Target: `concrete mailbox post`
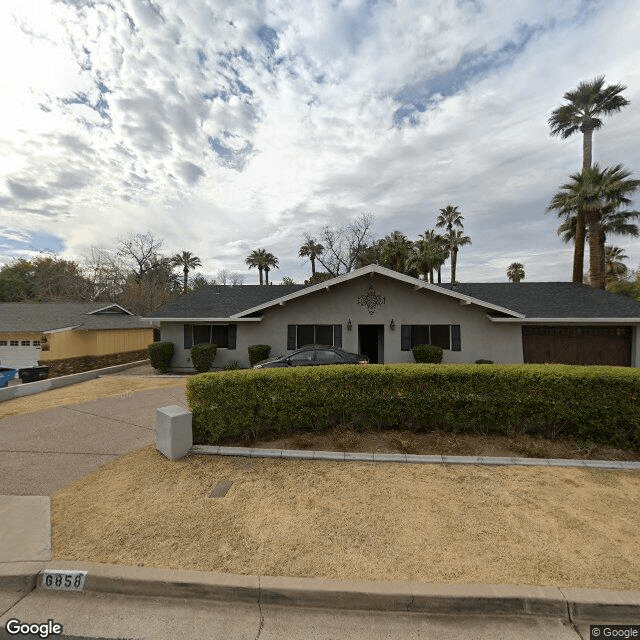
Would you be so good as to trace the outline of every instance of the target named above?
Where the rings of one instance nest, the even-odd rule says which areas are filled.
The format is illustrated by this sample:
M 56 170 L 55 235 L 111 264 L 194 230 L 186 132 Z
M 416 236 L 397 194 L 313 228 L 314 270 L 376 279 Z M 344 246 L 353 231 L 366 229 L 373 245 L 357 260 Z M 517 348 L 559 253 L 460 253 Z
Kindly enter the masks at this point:
M 171 405 L 157 409 L 156 449 L 171 460 L 177 460 L 185 456 L 190 450 L 193 444 L 192 427 L 192 413 L 182 407 L 175 405 Z

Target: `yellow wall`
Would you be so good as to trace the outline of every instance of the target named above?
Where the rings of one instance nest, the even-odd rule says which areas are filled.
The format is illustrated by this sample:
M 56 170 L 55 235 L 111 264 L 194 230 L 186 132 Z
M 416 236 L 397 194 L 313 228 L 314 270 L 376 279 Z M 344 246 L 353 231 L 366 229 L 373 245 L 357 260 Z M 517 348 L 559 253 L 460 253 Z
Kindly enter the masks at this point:
M 97 356 L 145 349 L 153 340 L 153 328 L 147 328 L 141 329 L 82 331 L 69 331 L 47 334 L 48 342 L 50 349 L 42 354 L 43 359 L 52 360 L 93 355 Z

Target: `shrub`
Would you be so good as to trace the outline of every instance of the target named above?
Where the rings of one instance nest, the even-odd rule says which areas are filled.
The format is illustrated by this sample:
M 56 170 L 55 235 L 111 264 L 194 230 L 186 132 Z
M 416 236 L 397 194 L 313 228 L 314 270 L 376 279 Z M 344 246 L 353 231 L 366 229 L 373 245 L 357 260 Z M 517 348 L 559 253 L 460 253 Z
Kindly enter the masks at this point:
M 148 345 L 148 352 L 151 363 L 151 365 L 162 373 L 167 373 L 174 351 L 174 344 L 170 342 L 155 342 Z
M 493 361 L 485 359 L 479 359 L 475 361 L 475 364 L 493 364 Z
M 188 401 L 193 415 L 194 438 L 199 443 L 216 444 L 220 439 L 325 430 L 337 424 L 362 428 L 386 426 L 414 431 L 440 429 L 465 433 L 514 435 L 526 432 L 552 438 L 581 439 L 622 448 L 640 449 L 640 371 L 631 368 L 554 365 L 440 365 L 405 364 L 389 365 L 322 367 L 296 367 L 278 369 L 230 371 L 193 376 L 187 384 Z
M 414 358 L 417 363 L 434 363 L 438 364 L 441 363 L 443 356 L 443 349 L 439 346 L 424 344 L 414 345 L 412 349 Z
M 259 344 L 255 345 L 248 346 L 249 361 L 251 366 L 252 366 L 263 360 L 267 359 L 269 356 L 271 348 L 269 345 L 264 345 Z
M 223 368 L 224 371 L 236 370 L 240 369 L 240 366 L 238 362 L 234 360 L 227 363 Z
M 210 370 L 216 354 L 217 348 L 216 344 L 206 343 L 200 343 L 195 345 L 191 349 L 191 359 L 194 367 L 198 373 L 204 373 Z

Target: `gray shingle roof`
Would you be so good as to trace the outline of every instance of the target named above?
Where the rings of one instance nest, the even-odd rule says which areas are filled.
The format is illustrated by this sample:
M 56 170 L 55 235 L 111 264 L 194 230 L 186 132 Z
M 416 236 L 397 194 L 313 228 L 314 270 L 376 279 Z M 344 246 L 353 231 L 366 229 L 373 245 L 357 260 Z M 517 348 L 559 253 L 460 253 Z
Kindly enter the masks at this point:
M 102 313 L 87 315 L 91 312 L 110 306 L 109 303 L 0 303 L 0 332 L 43 332 L 70 327 L 75 327 L 79 325 L 81 329 L 92 330 L 142 328 L 151 326 L 149 321 L 138 316 L 123 314 Z
M 584 285 L 567 282 L 523 282 L 519 283 L 460 283 L 455 286 L 454 291 L 524 314 L 528 318 L 640 318 L 640 302 L 623 296 L 610 293 Z M 439 286 L 450 289 L 449 284 Z
M 305 285 L 271 285 L 267 286 L 255 285 L 241 285 L 237 286 L 221 285 L 211 285 L 199 290 L 181 297 L 174 301 L 149 314 L 150 318 L 227 318 L 234 314 L 290 294 L 303 289 Z

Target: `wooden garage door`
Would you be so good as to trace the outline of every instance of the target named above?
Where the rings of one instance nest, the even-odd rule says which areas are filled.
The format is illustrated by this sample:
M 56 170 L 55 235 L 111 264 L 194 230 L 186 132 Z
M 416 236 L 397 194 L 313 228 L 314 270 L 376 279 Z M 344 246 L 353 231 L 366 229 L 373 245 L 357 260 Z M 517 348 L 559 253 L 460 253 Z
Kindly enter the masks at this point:
M 544 326 L 542 327 L 523 327 L 523 355 L 525 363 L 555 363 L 589 365 L 597 364 L 606 365 L 631 366 L 631 327 L 576 327 Z

